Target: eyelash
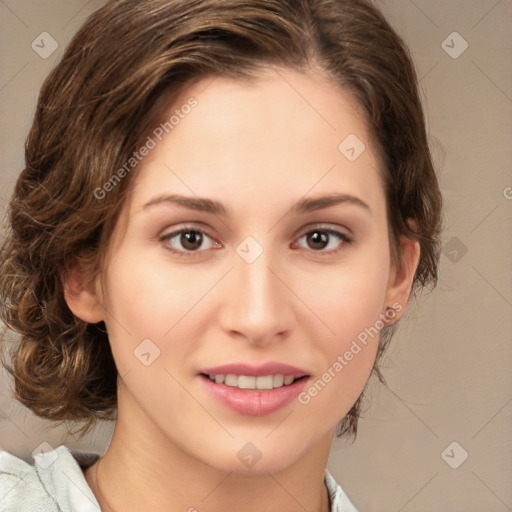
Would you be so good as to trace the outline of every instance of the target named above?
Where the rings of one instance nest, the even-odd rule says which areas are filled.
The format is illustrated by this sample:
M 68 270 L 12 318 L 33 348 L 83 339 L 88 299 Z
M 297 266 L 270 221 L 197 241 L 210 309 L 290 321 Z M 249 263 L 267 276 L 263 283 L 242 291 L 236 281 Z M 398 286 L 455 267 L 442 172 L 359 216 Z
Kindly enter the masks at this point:
M 335 236 L 341 240 L 340 244 L 336 249 L 328 251 L 320 250 L 318 251 L 312 250 L 310 251 L 321 256 L 328 256 L 336 254 L 343 250 L 344 246 L 352 244 L 354 239 L 345 233 L 334 230 L 330 228 L 325 228 L 318 226 L 303 233 L 298 240 L 308 235 L 316 232 L 325 233 L 331 236 Z M 205 251 L 202 250 L 190 251 L 175 250 L 166 242 L 179 234 L 192 232 L 199 233 L 206 236 L 211 239 L 217 244 L 217 242 L 206 232 L 198 228 L 185 226 L 185 227 L 168 234 L 163 235 L 159 240 L 161 243 L 165 243 L 165 249 L 181 257 L 192 257 L 197 254 Z M 294 242 L 295 245 L 298 242 Z

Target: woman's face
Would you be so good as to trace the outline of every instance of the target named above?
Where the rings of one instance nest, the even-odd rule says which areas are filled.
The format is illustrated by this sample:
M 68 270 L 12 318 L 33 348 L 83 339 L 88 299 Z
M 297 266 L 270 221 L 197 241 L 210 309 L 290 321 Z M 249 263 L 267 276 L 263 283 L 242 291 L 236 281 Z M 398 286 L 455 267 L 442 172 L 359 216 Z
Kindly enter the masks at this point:
M 323 81 L 285 69 L 263 72 L 258 80 L 246 83 L 221 78 L 202 80 L 186 90 L 166 117 L 176 114 L 172 130 L 155 129 L 148 153 L 134 170 L 134 187 L 112 239 L 107 269 L 97 289 L 120 377 L 119 414 L 132 410 L 134 421 L 152 425 L 165 440 L 206 464 L 227 471 L 249 471 L 248 455 L 261 456 L 251 472 L 277 471 L 285 468 L 330 436 L 337 422 L 347 413 L 362 391 L 373 366 L 386 306 L 401 304 L 404 297 L 396 287 L 390 258 L 385 196 L 377 155 L 364 122 L 350 96 Z M 228 385 L 211 381 L 205 374 L 231 374 Z M 281 375 L 307 376 L 285 388 Z M 276 386 L 273 390 L 238 389 L 232 385 L 265 387 Z M 248 367 L 214 370 L 229 363 Z M 278 365 L 293 365 L 295 371 Z

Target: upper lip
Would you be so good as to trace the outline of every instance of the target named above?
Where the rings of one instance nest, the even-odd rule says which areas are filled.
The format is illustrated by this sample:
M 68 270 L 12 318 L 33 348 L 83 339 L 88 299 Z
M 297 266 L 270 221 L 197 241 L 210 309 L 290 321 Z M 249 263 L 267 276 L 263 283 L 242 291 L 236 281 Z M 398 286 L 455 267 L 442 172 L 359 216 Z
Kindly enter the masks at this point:
M 214 367 L 204 368 L 199 371 L 199 373 L 216 375 L 221 374 L 231 374 L 249 376 L 262 376 L 283 374 L 284 375 L 290 375 L 295 378 L 299 378 L 305 376 L 309 376 L 308 372 L 300 368 L 283 363 L 277 362 L 269 362 L 259 365 L 253 365 L 246 363 L 232 363 Z

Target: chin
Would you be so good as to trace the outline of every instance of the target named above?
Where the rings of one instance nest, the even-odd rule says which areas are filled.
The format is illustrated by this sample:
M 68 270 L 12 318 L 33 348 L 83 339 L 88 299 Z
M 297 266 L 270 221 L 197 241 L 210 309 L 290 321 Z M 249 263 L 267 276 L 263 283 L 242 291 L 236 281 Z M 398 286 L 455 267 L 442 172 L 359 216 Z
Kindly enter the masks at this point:
M 265 440 L 244 441 L 240 442 L 239 438 L 223 445 L 215 444 L 217 448 L 215 453 L 210 452 L 206 458 L 203 453 L 201 459 L 204 463 L 220 471 L 242 475 L 265 475 L 269 473 L 277 473 L 286 469 L 303 457 L 307 449 L 302 440 L 293 443 L 289 437 L 287 446 L 280 441 L 275 443 L 269 439 Z M 299 445 L 302 451 L 296 450 Z
M 228 472 L 237 475 L 241 475 L 245 476 L 250 475 L 264 475 L 278 473 L 286 469 L 294 463 L 295 459 L 288 459 L 284 457 L 281 458 L 275 455 L 268 459 L 263 456 L 258 460 L 251 463 L 247 462 L 247 464 L 238 460 L 234 461 L 232 457 L 227 458 L 222 465 L 219 465 L 219 461 L 216 461 L 215 468 L 224 472 Z

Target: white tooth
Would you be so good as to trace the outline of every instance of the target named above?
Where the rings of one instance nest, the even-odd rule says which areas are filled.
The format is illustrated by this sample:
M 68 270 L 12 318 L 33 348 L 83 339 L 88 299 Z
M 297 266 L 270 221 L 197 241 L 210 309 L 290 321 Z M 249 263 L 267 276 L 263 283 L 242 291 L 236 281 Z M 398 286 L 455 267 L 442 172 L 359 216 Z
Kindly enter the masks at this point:
M 238 387 L 242 389 L 255 389 L 256 385 L 256 377 L 254 376 L 246 376 L 242 375 L 238 377 Z
M 260 376 L 256 378 L 256 388 L 259 389 L 272 389 L 273 387 L 273 379 L 272 375 L 267 375 L 269 376 Z
M 225 383 L 223 384 L 233 387 L 237 387 L 241 389 L 248 389 L 252 390 L 256 389 L 263 390 L 270 390 L 274 388 L 278 388 L 284 385 L 289 385 L 294 381 L 294 377 L 289 375 L 285 376 L 281 374 L 262 376 L 257 377 L 253 376 L 238 375 L 232 374 L 209 374 L 209 378 L 213 381 L 219 384 Z
M 236 387 L 238 386 L 238 376 L 233 374 L 227 374 L 226 376 L 225 374 L 225 379 L 224 384 L 229 386 Z
M 279 387 L 283 387 L 284 377 L 282 374 L 278 374 L 273 376 L 273 386 L 274 388 Z

